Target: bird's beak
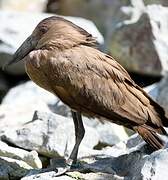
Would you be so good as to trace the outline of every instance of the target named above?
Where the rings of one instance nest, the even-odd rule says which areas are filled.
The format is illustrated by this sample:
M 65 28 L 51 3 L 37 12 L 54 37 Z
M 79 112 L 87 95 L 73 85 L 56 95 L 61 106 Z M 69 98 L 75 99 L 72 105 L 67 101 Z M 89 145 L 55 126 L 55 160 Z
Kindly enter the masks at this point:
M 3 66 L 4 71 L 8 66 L 18 62 L 24 58 L 25 56 L 29 54 L 29 52 L 30 52 L 35 48 L 37 44 L 37 40 L 31 36 L 29 36 L 22 44 L 17 50 L 13 56 L 12 60 L 8 62 L 8 63 Z

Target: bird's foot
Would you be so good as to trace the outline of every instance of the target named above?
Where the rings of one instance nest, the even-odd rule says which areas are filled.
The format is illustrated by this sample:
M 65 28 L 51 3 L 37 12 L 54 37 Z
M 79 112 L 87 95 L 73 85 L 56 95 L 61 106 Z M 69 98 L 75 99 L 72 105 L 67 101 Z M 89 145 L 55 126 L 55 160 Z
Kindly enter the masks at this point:
M 70 171 L 70 167 L 58 167 L 60 168 L 56 168 L 56 174 L 54 174 L 54 177 L 57 177 L 65 174 L 65 173 Z
M 65 161 L 64 166 L 65 167 L 57 167 L 56 170 L 56 174 L 53 175 L 56 177 L 63 175 L 68 172 L 73 171 L 79 168 L 80 167 L 80 163 L 76 163 L 76 161 L 74 162 L 73 160 L 69 159 Z

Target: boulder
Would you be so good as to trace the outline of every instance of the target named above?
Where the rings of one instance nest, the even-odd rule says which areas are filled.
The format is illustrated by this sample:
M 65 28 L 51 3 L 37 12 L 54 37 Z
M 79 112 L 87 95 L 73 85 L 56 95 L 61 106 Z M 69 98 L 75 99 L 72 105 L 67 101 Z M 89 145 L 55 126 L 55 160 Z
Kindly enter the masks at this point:
M 28 165 L 28 164 L 23 161 L 10 158 L 4 157 L 0 157 L 0 179 L 4 180 L 19 179 L 26 175 L 31 168 L 32 170 L 32 167 Z
M 3 141 L 17 145 L 19 147 L 30 150 L 35 150 L 39 153 L 45 156 L 49 157 L 64 156 L 65 152 L 69 155 L 75 143 L 74 141 L 75 139 L 74 131 L 73 122 L 72 120 L 62 116 L 50 113 L 43 113 L 36 111 L 32 120 L 19 127 L 14 127 L 11 129 L 7 129 L 2 133 L 1 138 Z M 88 155 L 90 153 L 88 149 L 92 149 L 94 146 L 98 144 L 99 140 L 99 136 L 97 132 L 97 131 L 90 127 L 86 127 L 86 134 L 81 144 L 81 147 L 79 152 L 79 156 Z
M 152 73 L 154 75 L 159 74 L 161 70 L 161 67 L 159 57 L 155 48 L 153 41 L 152 28 L 150 22 L 150 20 L 147 14 L 145 14 L 140 17 L 137 22 L 130 24 L 125 24 L 123 25 L 115 31 L 112 37 L 110 48 L 110 52 L 113 56 L 117 58 L 118 62 L 122 64 L 126 69 L 130 71 L 135 72 L 142 74 L 148 74 Z
M 159 5 L 168 6 L 168 1 L 166 0 L 151 0 L 153 1 L 149 0 L 145 0 L 144 2 L 146 5 L 149 4 L 158 4 Z
M 15 159 L 24 161 L 25 162 L 30 166 L 33 168 L 42 168 L 42 165 L 41 160 L 40 160 L 36 151 L 33 151 L 29 152 L 25 150 L 17 148 L 10 146 L 9 146 L 5 143 L 1 141 L 0 142 L 0 157 L 6 157 Z
M 159 82 L 144 88 L 147 93 L 150 93 L 148 94 L 152 96 L 151 97 L 161 105 L 164 109 L 167 117 L 168 117 L 168 100 L 167 96 L 168 92 L 168 78 L 167 74 L 166 74 L 163 79 Z
M 16 50 L 21 44 L 32 32 L 36 26 L 42 19 L 55 15 L 56 14 L 38 13 L 23 12 L 5 11 L 0 11 L 0 20 L 1 24 L 0 29 L 0 67 L 4 65 L 4 64 L 11 59 L 13 54 Z M 72 22 L 85 29 L 95 37 L 96 37 L 99 43 L 102 44 L 103 42 L 103 38 L 102 36 L 94 24 L 94 23 L 88 20 L 82 18 L 76 17 L 63 17 L 65 18 Z M 22 60 L 21 62 L 18 63 L 13 65 L 7 69 L 7 72 L 13 74 L 17 75 L 26 73 L 25 72 Z
M 81 159 L 81 165 L 78 170 L 77 168 L 76 171 L 78 172 L 68 172 L 67 175 L 76 179 L 92 179 L 91 177 L 99 179 L 103 179 L 103 177 L 105 177 L 117 180 L 126 179 L 135 179 L 133 180 L 146 179 L 157 180 L 161 179 L 166 180 L 167 176 L 167 172 L 166 170 L 168 167 L 167 163 L 168 159 L 167 157 L 168 149 L 164 149 L 153 152 L 151 148 L 148 145 L 144 144 L 142 146 L 137 145 L 129 149 L 127 146 L 127 152 L 124 153 L 115 157 L 111 154 L 112 155 L 103 154 L 99 155 L 95 155 L 91 157 L 85 157 Z M 135 142 L 137 138 L 134 137 Z M 53 167 L 57 167 L 54 164 Z M 111 149 L 113 148 L 115 147 L 111 147 Z
M 34 1 L 20 0 L 14 0 L 16 1 L 9 0 L 5 1 L 7 0 L 1 0 L 0 7 L 1 9 L 6 10 L 24 11 L 30 11 L 34 13 L 35 12 L 40 12 L 44 10 L 46 5 L 46 1 L 48 0 L 38 0 Z
M 33 106 L 38 103 L 36 102 L 41 102 L 41 104 L 46 104 L 46 107 L 42 106 L 44 107 L 43 111 L 48 111 L 49 109 L 53 112 L 64 116 L 70 116 L 70 109 L 59 100 L 56 96 L 45 90 L 36 85 L 34 82 L 30 81 L 27 82 L 19 85 L 18 85 L 15 87 L 11 88 L 3 99 L 2 101 L 2 105 L 9 106 L 13 106 L 13 105 L 17 106 L 21 106 L 24 107 L 23 104 L 27 107 L 29 103 L 32 107 Z M 42 110 L 38 104 L 37 107 L 39 106 L 39 111 L 40 109 Z M 38 108 L 34 108 L 34 110 L 38 110 Z M 17 98 L 14 97 L 18 96 L 17 97 Z M 16 108 L 15 111 L 17 111 Z
M 23 180 L 35 180 L 33 179 L 40 180 L 74 180 L 74 178 L 72 178 L 68 175 L 63 175 L 58 177 L 54 177 L 56 176 L 56 172 L 54 171 L 45 172 L 37 171 L 31 171 L 24 177 L 20 179 Z
M 103 173 L 99 172 L 95 173 L 89 172 L 91 173 L 81 173 L 76 171 L 74 172 L 70 172 L 65 175 L 63 175 L 59 177 L 55 177 L 56 173 L 57 172 L 51 171 L 49 172 L 39 173 L 37 170 L 36 173 L 33 171 L 29 171 L 31 172 L 20 180 L 35 180 L 33 179 L 42 180 L 72 180 L 76 179 L 87 180 L 105 180 L 103 179 L 108 180 L 120 180 L 124 179 L 119 177 L 118 176 L 109 174 L 107 173 Z
M 122 7 L 122 9 L 127 15 L 131 15 L 131 18 L 120 22 L 118 25 L 118 27 L 112 36 L 110 51 L 118 60 L 122 65 L 132 72 L 136 72 L 144 74 L 154 75 L 158 75 L 165 74 L 168 69 L 167 63 L 168 59 L 167 48 L 167 27 L 168 11 L 168 7 L 164 7 L 160 5 L 149 5 L 145 6 L 142 0 L 137 0 L 139 1 L 132 0 L 133 7 Z

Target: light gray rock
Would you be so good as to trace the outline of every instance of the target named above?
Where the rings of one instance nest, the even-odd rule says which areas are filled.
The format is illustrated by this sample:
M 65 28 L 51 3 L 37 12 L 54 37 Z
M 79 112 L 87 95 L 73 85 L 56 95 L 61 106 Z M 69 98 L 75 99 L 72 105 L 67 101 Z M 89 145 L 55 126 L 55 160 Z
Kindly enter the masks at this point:
M 156 83 L 147 87 L 144 88 L 145 91 L 157 102 L 164 108 L 167 118 L 168 116 L 168 96 L 167 98 L 168 90 L 168 75 L 166 72 L 166 74 L 163 78 L 159 83 Z
M 72 180 L 75 178 L 72 178 L 66 175 L 63 175 L 59 177 L 55 177 L 56 173 L 55 171 L 44 172 L 34 171 L 30 171 L 30 173 L 24 177 L 20 179 L 23 180 L 35 180 L 33 179 L 40 180 Z
M 28 151 L 22 149 L 16 148 L 9 146 L 5 143 L 1 141 L 0 142 L 0 156 L 7 157 L 19 160 L 21 160 L 27 163 L 27 164 L 33 168 L 42 168 L 42 164 L 41 161 L 38 156 L 38 153 L 35 151 L 28 152 Z
M 141 171 L 142 173 L 142 177 L 144 180 L 148 179 L 153 180 L 167 180 L 168 174 L 168 170 L 167 172 L 168 166 L 168 149 L 164 149 L 166 150 L 160 150 L 153 153 L 147 158 L 143 166 Z
M 75 171 L 66 173 L 70 178 L 75 179 L 83 179 L 88 180 L 92 179 L 95 180 L 99 179 L 101 180 L 106 179 L 123 180 L 121 179 L 130 180 L 136 180 L 145 179 L 158 180 L 162 179 L 165 180 L 167 179 L 168 153 L 168 149 L 164 149 L 166 150 L 161 150 L 148 154 L 139 150 L 136 150 L 116 157 L 105 155 L 95 155 L 91 157 L 86 157 L 81 159 L 81 167 Z M 52 171 L 52 168 L 47 170 L 50 172 L 46 172 L 46 170 L 31 170 L 27 176 L 23 178 L 23 180 L 27 180 L 28 178 L 33 179 L 38 179 L 40 180 L 53 178 L 54 179 L 61 178 L 59 177 L 54 177 L 56 173 L 55 171 Z M 66 176 L 61 176 L 61 177 L 66 179 L 68 177 Z M 56 167 L 57 166 L 53 166 L 53 168 Z
M 66 144 L 67 146 L 66 153 L 68 154 L 70 153 L 75 142 L 73 122 L 72 120 L 59 115 L 36 112 L 34 116 L 33 120 L 19 127 L 14 128 L 5 130 L 1 137 L 4 141 L 10 142 L 20 147 L 31 150 L 35 150 L 41 154 L 42 154 L 49 157 L 60 156 L 64 156 Z M 90 127 L 86 127 L 86 134 L 81 144 L 81 147 L 79 152 L 79 156 L 81 156 L 86 153 L 89 152 L 84 148 L 91 149 L 96 145 L 98 144 L 99 138 L 97 131 Z M 84 150 L 85 153 L 82 152 L 82 146 Z
M 35 12 L 42 12 L 45 8 L 47 1 L 48 0 L 38 0 L 34 1 L 20 0 L 14 0 L 16 1 L 9 0 L 5 1 L 7 0 L 1 0 L 0 3 L 0 7 L 1 9 L 9 11 L 10 10 L 15 11 L 13 10 L 18 11 L 29 11 L 34 13 Z
M 124 180 L 124 177 L 120 177 L 116 175 L 105 173 L 97 172 L 99 173 L 86 173 L 72 172 L 73 173 L 68 173 L 69 176 L 74 178 L 75 179 L 90 180 Z
M 160 74 L 161 70 L 161 66 L 159 56 L 154 44 L 154 41 L 152 33 L 152 27 L 150 23 L 150 19 L 147 13 L 144 13 L 135 23 L 134 20 L 130 20 L 130 22 L 123 22 L 123 24 L 117 28 L 116 29 L 113 34 L 110 47 L 110 51 L 113 56 L 117 58 L 117 59 L 125 68 L 131 72 L 137 72 L 141 74 L 148 74 L 155 75 Z
M 30 169 L 32 169 L 32 167 L 27 164 L 23 161 L 18 160 L 5 157 L 0 157 L 0 179 L 3 180 L 19 179 L 27 174 Z
M 128 139 L 128 136 L 124 128 L 122 127 L 124 126 L 120 126 L 113 123 L 107 122 L 106 122 L 103 124 L 102 125 L 99 121 L 99 124 L 96 126 L 95 127 L 98 132 L 100 135 L 100 143 L 103 143 L 109 145 L 113 145 L 125 140 Z
M 0 108 L 0 134 L 6 129 L 8 129 L 20 126 L 30 121 L 32 118 L 35 110 L 43 111 L 45 112 L 49 112 L 48 106 L 44 102 L 40 101 L 35 101 L 33 104 L 33 102 L 31 103 L 19 105 L 18 106 L 12 105 L 1 105 Z
M 29 81 L 25 83 L 24 83 L 10 89 L 6 96 L 3 98 L 2 103 L 3 105 L 12 106 L 19 106 L 25 107 L 30 105 L 31 106 L 35 106 L 36 102 L 39 102 L 39 104 L 36 106 L 40 108 L 39 109 L 34 107 L 34 110 L 42 110 L 40 107 L 44 107 L 43 111 L 47 111 L 48 113 L 49 108 L 52 112 L 65 116 L 70 116 L 70 109 L 57 98 L 56 96 L 45 90 L 36 85 L 34 82 L 30 81 Z M 42 104 L 46 104 L 46 107 L 42 106 L 39 106 L 39 105 L 41 101 Z M 15 111 L 17 111 L 16 108 Z
M 0 29 L 0 67 L 4 65 L 6 63 L 11 59 L 12 55 L 21 44 L 32 32 L 36 26 L 42 19 L 55 15 L 56 14 L 36 13 L 21 12 L 7 11 L 0 11 L 0 20 L 1 24 Z M 88 20 L 82 18 L 74 17 L 64 17 L 67 19 L 87 30 L 89 33 L 93 34 L 93 36 L 97 38 L 97 40 L 101 43 L 103 43 L 103 38 L 102 36 L 94 24 L 94 23 Z M 7 72 L 13 74 L 24 74 L 25 72 L 23 65 L 23 62 L 20 62 L 20 63 L 13 65 L 7 69 Z
M 143 89 L 155 100 L 156 100 L 159 92 L 158 85 L 158 83 L 154 83 L 154 84 L 148 86 L 144 88 Z
M 84 171 L 83 169 L 81 172 L 85 172 L 85 170 L 92 172 L 97 172 L 108 173 L 115 179 L 137 180 L 142 179 L 160 180 L 161 179 L 166 180 L 167 178 L 167 173 L 166 169 L 168 168 L 168 157 L 167 152 L 168 154 L 168 149 L 163 149 L 158 151 L 152 152 L 149 146 L 147 146 L 143 144 L 143 146 L 139 146 L 140 144 L 137 145 L 132 147 L 133 142 L 132 144 L 131 142 L 131 148 L 127 148 L 127 152 L 124 153 L 126 154 L 121 154 L 113 158 L 113 154 L 101 156 L 102 155 L 92 157 L 84 158 L 83 157 L 82 162 L 87 162 L 83 164 Z M 137 141 L 137 139 L 134 135 L 134 140 Z M 130 140 L 133 141 L 133 138 Z M 113 149 L 114 147 L 110 148 Z
M 122 9 L 126 14 L 131 14 L 131 19 L 123 21 L 123 26 L 119 27 L 119 31 L 118 35 L 120 35 L 120 29 L 121 31 L 121 35 L 127 35 L 127 29 L 132 29 L 130 28 L 137 25 L 136 30 L 131 33 L 133 40 L 134 41 L 130 42 L 130 36 L 125 36 L 124 40 L 121 44 L 125 44 L 125 47 L 121 46 L 117 46 L 118 49 L 123 48 L 121 51 L 132 58 L 135 53 L 138 52 L 139 59 L 142 55 L 141 59 L 144 65 L 143 71 L 141 72 L 142 69 L 137 69 L 138 72 L 150 74 L 158 74 L 158 75 L 167 73 L 168 69 L 168 55 L 167 51 L 168 45 L 167 41 L 168 37 L 167 32 L 168 7 L 164 7 L 160 5 L 154 5 L 156 4 L 145 6 L 142 0 L 131 0 L 133 5 L 132 7 L 123 7 Z M 125 63 L 127 68 L 130 64 L 126 59 Z M 117 40 L 121 40 L 122 37 L 113 37 Z M 153 61 L 151 58 L 155 53 L 155 58 L 154 56 Z M 147 59 L 145 64 L 142 59 Z M 148 51 L 146 52 L 146 46 L 148 47 Z M 135 47 L 130 46 L 134 43 Z M 137 65 L 135 60 L 134 65 Z M 114 48 L 115 46 L 115 40 L 114 42 Z M 136 69 L 139 66 L 135 66 Z M 136 37 L 136 32 L 138 33 Z M 147 62 L 150 62 L 149 65 Z M 139 50 L 137 49 L 139 46 Z

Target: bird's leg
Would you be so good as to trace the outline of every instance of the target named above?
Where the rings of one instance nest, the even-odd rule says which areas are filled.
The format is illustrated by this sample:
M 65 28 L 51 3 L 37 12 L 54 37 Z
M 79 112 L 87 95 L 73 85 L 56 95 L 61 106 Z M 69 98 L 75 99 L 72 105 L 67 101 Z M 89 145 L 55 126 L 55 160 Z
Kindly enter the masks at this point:
M 79 146 L 84 136 L 85 132 L 85 131 L 82 120 L 81 114 L 78 112 L 76 112 L 72 111 L 72 115 L 74 123 L 75 131 L 75 144 L 68 160 L 67 161 L 68 164 L 74 166 L 72 165 L 76 164 L 77 160 L 77 158 Z
M 57 171 L 58 171 L 56 175 L 54 176 L 59 176 L 65 173 L 74 167 L 75 167 L 76 161 L 77 163 L 77 158 L 79 146 L 84 136 L 85 132 L 85 131 L 82 120 L 81 114 L 78 112 L 76 112 L 72 111 L 72 115 L 74 124 L 75 132 L 75 144 L 71 153 L 69 157 L 66 161 L 66 167 L 64 168 L 58 168 Z

